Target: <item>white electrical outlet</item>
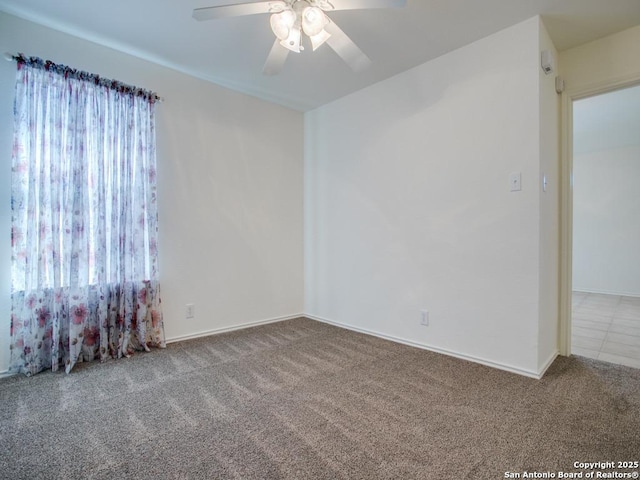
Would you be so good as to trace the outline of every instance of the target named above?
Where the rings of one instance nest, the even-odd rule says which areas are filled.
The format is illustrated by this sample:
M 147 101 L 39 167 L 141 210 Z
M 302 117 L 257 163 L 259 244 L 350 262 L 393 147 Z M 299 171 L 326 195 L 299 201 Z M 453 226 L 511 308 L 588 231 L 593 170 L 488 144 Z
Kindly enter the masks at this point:
M 186 318 L 194 318 L 195 316 L 195 305 L 193 304 L 188 304 L 186 305 L 185 314 Z
M 421 320 L 420 324 L 424 326 L 428 326 L 429 324 L 429 312 L 426 310 L 422 310 L 421 313 Z
M 510 187 L 510 191 L 513 192 L 521 191 L 522 190 L 521 181 L 521 173 L 512 173 L 509 178 Z

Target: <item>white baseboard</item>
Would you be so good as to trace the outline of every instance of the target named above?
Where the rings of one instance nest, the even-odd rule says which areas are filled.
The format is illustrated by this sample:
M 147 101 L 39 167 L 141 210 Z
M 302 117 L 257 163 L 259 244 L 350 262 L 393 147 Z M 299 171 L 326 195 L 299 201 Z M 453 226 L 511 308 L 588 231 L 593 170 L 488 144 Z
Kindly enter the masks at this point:
M 576 287 L 572 289 L 574 292 L 583 293 L 589 293 L 605 295 L 612 295 L 619 296 L 634 297 L 638 298 L 640 295 L 639 293 L 619 292 L 609 291 L 603 290 L 585 289 Z
M 548 369 L 559 355 L 559 351 L 557 350 L 553 352 L 547 360 L 539 371 L 538 374 L 538 378 L 542 378 Z
M 223 327 L 190 334 L 171 337 L 166 339 L 167 344 L 172 343 L 215 335 L 250 328 L 268 324 L 275 323 L 302 317 L 306 317 L 306 315 L 302 313 L 298 314 L 261 320 L 227 327 Z
M 480 364 L 501 370 L 536 379 L 540 379 L 544 373 L 544 370 L 541 373 L 487 360 L 485 359 L 456 352 L 401 338 L 362 328 L 352 326 L 344 323 L 331 320 L 313 315 L 306 314 L 305 317 L 314 320 L 324 323 L 329 324 L 350 330 L 388 340 L 413 347 L 445 355 Z
M 0 379 L 10 377 L 16 374 L 10 373 L 9 374 L 8 370 L 2 370 L 4 371 L 0 371 Z
M 232 326 L 219 328 L 190 334 L 172 337 L 166 339 L 167 344 L 251 328 L 263 325 L 271 324 L 303 317 L 349 330 L 370 335 L 397 343 L 469 361 L 535 379 L 541 379 L 558 355 L 557 351 L 552 354 L 539 372 L 535 372 L 473 356 L 468 355 L 389 335 L 367 329 L 356 327 L 340 322 L 313 315 L 301 313 L 292 315 L 261 320 Z M 0 378 L 8 377 L 14 375 L 5 370 L 0 372 Z

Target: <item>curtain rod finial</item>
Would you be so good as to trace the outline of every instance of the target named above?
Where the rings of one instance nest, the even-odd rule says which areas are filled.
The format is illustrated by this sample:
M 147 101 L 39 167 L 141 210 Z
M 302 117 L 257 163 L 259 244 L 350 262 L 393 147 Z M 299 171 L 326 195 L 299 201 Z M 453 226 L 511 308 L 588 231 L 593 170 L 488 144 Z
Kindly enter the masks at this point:
M 8 52 L 4 52 L 3 56 L 5 60 L 9 61 L 13 61 L 14 59 L 14 55 Z

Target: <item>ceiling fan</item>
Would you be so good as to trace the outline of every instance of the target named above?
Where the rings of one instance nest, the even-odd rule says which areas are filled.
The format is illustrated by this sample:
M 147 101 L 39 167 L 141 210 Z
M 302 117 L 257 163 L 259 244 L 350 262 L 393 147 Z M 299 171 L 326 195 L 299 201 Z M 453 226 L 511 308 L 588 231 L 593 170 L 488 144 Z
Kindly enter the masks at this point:
M 367 56 L 324 12 L 376 8 L 403 7 L 407 0 L 271 0 L 256 2 L 198 8 L 193 10 L 193 18 L 199 21 L 267 13 L 271 14 L 270 25 L 276 37 L 262 72 L 267 75 L 275 75 L 281 70 L 290 52 L 300 53 L 304 49 L 302 32 L 307 36 L 314 51 L 326 42 L 354 71 L 358 72 L 368 67 L 371 62 Z

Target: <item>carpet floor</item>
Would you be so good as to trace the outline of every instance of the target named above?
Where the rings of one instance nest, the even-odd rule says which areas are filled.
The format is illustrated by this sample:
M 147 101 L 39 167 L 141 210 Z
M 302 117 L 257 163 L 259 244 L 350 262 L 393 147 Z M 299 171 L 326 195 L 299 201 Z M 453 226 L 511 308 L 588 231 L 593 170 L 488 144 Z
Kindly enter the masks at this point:
M 30 378 L 12 377 L 0 380 L 0 479 L 507 479 L 505 472 L 589 472 L 573 462 L 640 461 L 640 370 L 577 357 L 557 359 L 542 380 L 531 379 L 301 318 L 225 334 L 172 344 L 165 349 L 113 362 L 81 364 L 71 373 L 43 373 Z M 639 469 L 613 469 L 627 474 Z

